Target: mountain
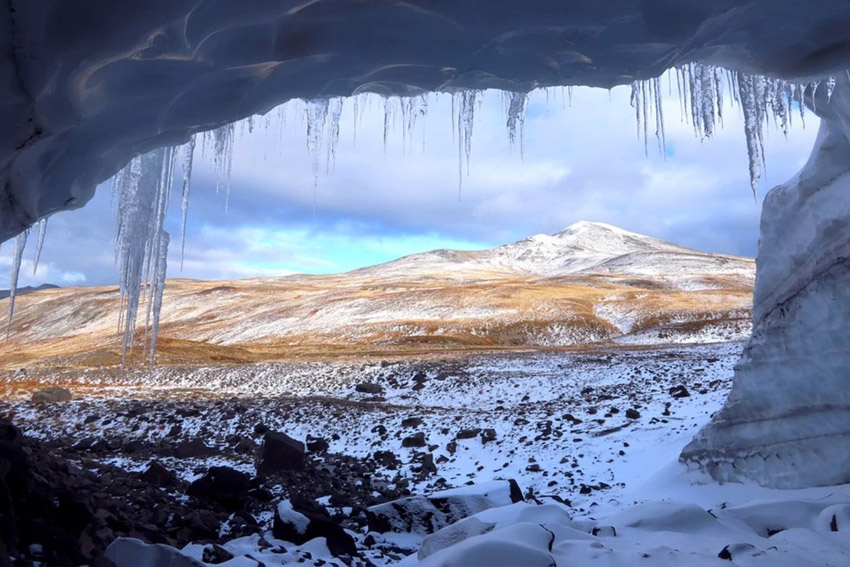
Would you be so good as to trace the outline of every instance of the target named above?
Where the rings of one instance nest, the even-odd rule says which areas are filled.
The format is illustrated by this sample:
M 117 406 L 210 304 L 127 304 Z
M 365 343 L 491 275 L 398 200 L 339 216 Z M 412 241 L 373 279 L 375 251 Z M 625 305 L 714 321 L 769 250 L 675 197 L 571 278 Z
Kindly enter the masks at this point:
M 290 357 L 358 354 L 419 353 L 450 349 L 467 350 L 581 346 L 612 341 L 629 344 L 719 341 L 746 337 L 750 330 L 754 263 L 751 259 L 704 253 L 600 223 L 579 222 L 554 235 L 536 235 L 512 244 L 481 251 L 437 250 L 342 274 L 315 276 L 306 275 L 213 282 L 169 280 L 166 286 L 158 346 L 159 362 L 196 365 L 281 359 Z M 0 365 L 11 367 L 34 363 L 91 366 L 115 364 L 119 356 L 119 301 L 116 287 L 55 289 L 20 297 L 10 339 L 0 345 Z M 137 343 L 147 340 L 141 330 Z
M 53 284 L 46 283 L 38 286 L 30 286 L 20 287 L 16 289 L 16 297 L 22 295 L 33 292 L 38 291 L 49 289 L 55 289 L 59 287 Z M 10 295 L 10 290 L 6 289 L 4 290 L 0 290 L 0 300 L 8 298 Z

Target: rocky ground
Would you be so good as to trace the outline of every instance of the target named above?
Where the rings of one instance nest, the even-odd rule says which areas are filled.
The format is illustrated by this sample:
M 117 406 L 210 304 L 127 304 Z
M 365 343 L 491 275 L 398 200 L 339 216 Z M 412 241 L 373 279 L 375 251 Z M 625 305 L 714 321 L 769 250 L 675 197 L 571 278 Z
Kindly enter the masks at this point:
M 643 351 L 535 352 L 429 360 L 390 360 L 361 363 L 306 363 L 209 369 L 192 383 L 193 372 L 160 371 L 146 383 L 138 374 L 119 384 L 89 374 L 76 380 L 32 380 L 16 373 L 4 378 L 6 390 L 18 392 L 0 404 L 3 493 L 0 512 L 7 521 L 2 540 L 15 565 L 109 565 L 103 552 L 115 538 L 125 536 L 190 550 L 208 564 L 228 563 L 236 549 L 227 542 L 250 540 L 254 561 L 238 565 L 267 564 L 258 553 L 278 553 L 279 563 L 388 565 L 417 550 L 422 538 L 405 539 L 396 528 L 375 521 L 381 503 L 499 479 L 516 479 L 510 497 L 566 502 L 576 514 L 591 514 L 594 507 L 620 499 L 626 486 L 657 470 L 659 458 L 674 459 L 677 449 L 724 399 L 740 345 L 730 344 Z M 314 537 L 325 537 L 325 547 L 311 547 Z M 58 386 L 69 390 L 43 391 Z

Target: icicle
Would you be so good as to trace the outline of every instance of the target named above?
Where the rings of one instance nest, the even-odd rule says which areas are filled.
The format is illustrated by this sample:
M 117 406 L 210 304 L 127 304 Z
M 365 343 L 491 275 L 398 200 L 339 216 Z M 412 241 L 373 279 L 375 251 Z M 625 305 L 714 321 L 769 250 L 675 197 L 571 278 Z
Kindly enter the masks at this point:
M 35 276 L 37 271 L 46 233 L 47 225 L 47 218 L 39 220 L 35 256 L 33 266 L 33 276 Z
M 524 157 L 524 126 L 525 116 L 528 99 L 528 93 L 511 91 L 508 95 L 506 124 L 508 132 L 508 136 L 511 152 L 515 149 L 517 134 L 517 128 L 519 125 L 520 137 L 520 151 L 521 157 Z
M 329 101 L 326 99 L 309 101 L 304 114 L 306 120 L 307 134 L 307 148 L 312 160 L 313 188 L 313 211 L 315 214 L 316 206 L 319 172 L 319 150 L 321 146 L 322 136 L 325 126 L 328 114 L 329 106 Z
M 661 95 L 660 92 L 661 86 L 661 82 L 660 78 L 654 78 L 653 83 L 654 98 L 655 104 L 656 130 L 656 135 L 659 145 L 659 150 L 666 160 L 666 137 Z
M 740 75 L 738 80 L 740 93 L 740 98 L 744 115 L 746 141 L 749 163 L 750 181 L 754 196 L 757 197 L 758 185 L 761 176 L 762 154 L 759 150 L 761 145 L 762 129 L 761 121 L 762 117 L 758 104 L 756 78 L 751 76 Z
M 158 327 L 159 307 L 151 306 L 164 284 L 165 274 L 162 257 L 167 254 L 168 239 L 163 228 L 171 188 L 176 155 L 175 148 L 164 148 L 133 159 L 122 174 L 116 250 L 119 266 L 119 286 L 123 311 L 119 321 L 123 332 L 122 355 L 122 374 L 125 367 L 129 350 L 133 347 L 138 311 L 143 289 L 151 288 L 148 309 L 148 319 L 153 319 L 151 338 L 151 349 L 155 344 Z
M 474 114 L 476 99 L 478 96 L 478 91 L 472 90 L 463 91 L 458 95 L 460 106 L 457 110 L 458 170 L 459 177 L 458 196 L 459 202 L 461 199 L 462 192 L 463 164 L 463 155 L 465 154 L 467 169 L 467 175 L 469 175 L 472 137 L 474 121 Z M 454 109 L 454 96 L 453 94 L 453 111 Z
M 15 303 L 18 281 L 22 258 L 28 235 L 29 230 L 27 229 L 17 235 L 15 239 L 15 249 L 10 281 L 9 307 L 7 331 L 7 338 L 9 337 L 13 320 Z
M 327 147 L 326 175 L 330 173 L 332 169 L 335 170 L 336 150 L 339 141 L 340 133 L 340 120 L 343 109 L 343 103 L 344 99 L 340 97 L 329 100 L 329 109 L 328 113 L 329 119 L 329 129 Z
M 159 232 L 157 246 L 157 255 L 155 259 L 155 267 L 152 282 L 153 287 L 152 300 L 153 319 L 149 355 L 149 364 L 153 366 L 155 357 L 164 288 L 167 270 L 167 258 L 170 236 L 168 232 L 161 230 Z
M 183 178 L 181 208 L 182 217 L 181 232 L 181 260 L 180 269 L 182 273 L 184 262 L 186 234 L 192 172 L 196 140 L 196 136 L 192 135 L 188 144 L 183 147 Z
M 383 146 L 384 156 L 386 159 L 387 145 L 388 135 L 390 127 L 391 118 L 392 110 L 390 97 L 385 97 L 383 101 L 383 109 L 384 113 L 383 122 Z
M 835 77 L 829 77 L 824 81 L 826 85 L 827 99 L 827 103 L 831 102 L 832 95 L 834 91 L 836 85 L 836 81 Z
M 228 124 L 217 129 L 212 132 L 214 147 L 214 158 L 216 173 L 216 193 L 223 189 L 225 192 L 225 211 L 228 211 L 230 195 L 235 132 L 235 128 L 234 124 Z

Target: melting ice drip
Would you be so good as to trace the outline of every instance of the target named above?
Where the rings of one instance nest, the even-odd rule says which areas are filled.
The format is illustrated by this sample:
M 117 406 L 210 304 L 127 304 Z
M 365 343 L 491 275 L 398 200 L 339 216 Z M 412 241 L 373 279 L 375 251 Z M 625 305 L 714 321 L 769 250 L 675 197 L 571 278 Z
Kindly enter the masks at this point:
M 121 312 L 119 330 L 123 334 L 122 369 L 129 350 L 134 347 L 139 305 L 146 301 L 144 348 L 152 365 L 154 359 L 166 272 L 169 235 L 163 229 L 177 158 L 182 157 L 182 199 L 181 270 L 183 264 L 193 162 L 196 143 L 194 135 L 184 148 L 163 148 L 135 158 L 114 177 L 113 191 L 118 200 L 118 229 L 116 239 L 116 258 L 120 273 Z M 764 129 L 771 116 L 784 134 L 792 124 L 792 111 L 796 105 L 803 120 L 806 101 L 814 105 L 818 88 L 825 88 L 828 101 L 836 84 L 833 78 L 814 83 L 802 84 L 746 74 L 695 63 L 673 69 L 683 120 L 692 122 L 697 137 L 710 138 L 723 123 L 723 108 L 725 97 L 742 109 L 749 162 L 749 173 L 752 190 L 756 193 L 764 166 Z M 265 127 L 268 131 L 276 126 L 283 132 L 289 105 L 304 105 L 303 117 L 306 125 L 306 145 L 312 161 L 314 208 L 323 152 L 326 172 L 333 170 L 340 133 L 340 120 L 346 98 L 333 98 L 310 101 L 294 101 L 280 106 L 265 116 Z M 664 155 L 665 141 L 661 77 L 632 82 L 631 103 L 635 110 L 638 136 L 642 137 L 648 154 L 650 127 L 654 127 L 659 150 Z M 475 109 L 482 104 L 485 92 L 476 90 L 452 91 L 452 134 L 458 150 L 458 196 L 461 196 L 464 161 L 469 175 Z M 399 115 L 403 129 L 403 146 L 412 149 L 414 132 L 418 124 L 424 125 L 430 94 L 419 94 L 409 97 L 383 97 L 385 149 L 389 132 Z M 211 146 L 216 177 L 216 190 L 225 192 L 225 209 L 229 206 L 233 157 L 236 140 L 236 124 L 229 124 L 203 134 L 202 151 Z M 502 92 L 509 144 L 513 150 L 519 138 L 521 155 L 523 151 L 524 124 L 528 97 L 527 92 Z M 11 328 L 18 277 L 28 230 L 16 236 L 11 283 L 9 322 Z M 361 93 L 352 97 L 354 109 L 353 140 L 363 108 L 379 95 Z M 36 257 L 37 265 L 46 227 L 45 218 L 40 222 Z M 241 132 L 254 130 L 254 116 L 239 122 Z M 571 87 L 564 87 L 563 92 L 571 98 Z M 547 101 L 552 87 L 546 87 Z

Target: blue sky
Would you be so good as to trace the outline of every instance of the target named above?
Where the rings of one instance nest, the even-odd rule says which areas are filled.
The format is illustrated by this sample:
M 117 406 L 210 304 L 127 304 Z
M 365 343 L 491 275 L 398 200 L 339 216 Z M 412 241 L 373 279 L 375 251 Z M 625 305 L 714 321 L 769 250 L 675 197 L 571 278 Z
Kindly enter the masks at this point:
M 311 157 L 307 150 L 303 102 L 290 103 L 282 128 L 274 121 L 267 130 L 260 117 L 252 134 L 246 130 L 237 139 L 229 210 L 225 213 L 224 194 L 216 194 L 210 151 L 197 150 L 184 269 L 180 272 L 179 243 L 180 222 L 179 195 L 174 195 L 166 227 L 172 235 L 168 277 L 215 279 L 279 275 L 293 272 L 326 273 L 345 271 L 436 248 L 475 249 L 500 245 L 538 233 L 554 233 L 579 220 L 600 221 L 702 250 L 752 256 L 757 249 L 760 202 L 753 199 L 749 186 L 742 120 L 738 109 L 726 109 L 726 125 L 712 140 L 700 141 L 682 120 L 677 97 L 664 100 L 667 135 L 666 157 L 658 152 L 652 139 L 648 157 L 638 137 L 627 86 L 610 90 L 574 88 L 571 106 L 560 93 L 532 92 L 524 130 L 524 154 L 510 148 L 500 93 L 488 93 L 475 115 L 469 176 L 464 175 L 460 202 L 458 198 L 458 152 L 453 137 L 450 96 L 430 96 L 427 116 L 419 120 L 411 137 L 405 134 L 397 114 L 385 150 L 383 142 L 384 104 L 377 96 L 362 106 L 356 129 L 352 103 L 344 105 L 334 170 L 325 175 L 326 158 L 320 160 L 321 174 L 314 194 Z M 106 185 L 84 209 L 56 214 L 50 220 L 40 269 L 32 276 L 33 236 L 25 256 L 21 286 L 48 282 L 63 285 L 103 285 L 117 282 L 113 253 L 114 217 Z M 791 177 L 807 160 L 817 129 L 817 119 L 809 113 L 805 130 L 797 121 L 787 140 L 774 127 L 767 133 L 767 180 L 760 192 Z M 0 250 L 0 288 L 8 282 L 13 244 L 7 241 Z

